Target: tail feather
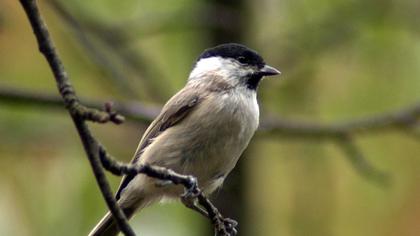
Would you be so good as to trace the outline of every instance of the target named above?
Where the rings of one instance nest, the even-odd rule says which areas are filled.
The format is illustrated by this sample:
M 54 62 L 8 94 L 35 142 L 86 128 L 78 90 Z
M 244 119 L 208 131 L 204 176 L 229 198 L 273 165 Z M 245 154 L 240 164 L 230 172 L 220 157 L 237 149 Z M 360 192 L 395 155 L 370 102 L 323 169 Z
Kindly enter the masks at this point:
M 120 231 L 116 222 L 114 218 L 110 212 L 108 212 L 92 230 L 89 234 L 88 236 L 117 236 Z M 131 218 L 134 212 L 134 210 L 130 210 L 124 209 L 124 212 L 128 220 L 129 219 Z
M 115 221 L 112 215 L 109 211 L 100 221 L 89 234 L 89 236 L 115 236 L 118 234 L 119 230 Z
M 141 186 L 142 191 L 123 193 L 126 194 L 117 201 L 125 215 L 128 220 L 133 216 L 135 212 L 137 212 L 143 208 L 154 202 L 160 200 L 155 196 L 150 194 L 146 194 L 144 189 L 149 185 L 142 183 L 146 178 L 144 177 L 136 182 L 137 185 Z M 120 231 L 116 222 L 114 218 L 110 212 L 108 212 L 93 229 L 88 236 L 116 236 Z M 150 185 L 153 187 L 155 185 Z

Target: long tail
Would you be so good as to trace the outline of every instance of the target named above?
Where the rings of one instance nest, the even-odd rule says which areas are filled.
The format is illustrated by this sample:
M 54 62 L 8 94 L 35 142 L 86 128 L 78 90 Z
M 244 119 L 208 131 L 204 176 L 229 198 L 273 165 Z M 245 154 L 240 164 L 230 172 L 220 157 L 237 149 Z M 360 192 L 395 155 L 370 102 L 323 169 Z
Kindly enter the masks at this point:
M 88 236 L 117 236 L 120 231 L 111 213 L 109 211 L 92 230 L 89 234 Z M 128 219 L 129 219 L 133 216 L 134 212 L 134 210 L 127 210 L 125 209 L 123 210 L 127 218 Z
M 128 220 L 137 212 L 152 203 L 159 200 L 156 196 L 156 194 L 151 194 L 151 192 L 146 192 L 150 186 L 153 190 L 156 186 L 152 183 L 146 184 L 147 179 L 144 175 L 143 177 L 137 180 L 136 181 L 137 186 L 141 186 L 142 191 L 138 191 L 134 193 L 129 192 L 125 192 L 125 197 L 123 196 L 117 201 Z M 88 236 L 116 236 L 120 231 L 113 217 L 109 211 L 93 229 Z

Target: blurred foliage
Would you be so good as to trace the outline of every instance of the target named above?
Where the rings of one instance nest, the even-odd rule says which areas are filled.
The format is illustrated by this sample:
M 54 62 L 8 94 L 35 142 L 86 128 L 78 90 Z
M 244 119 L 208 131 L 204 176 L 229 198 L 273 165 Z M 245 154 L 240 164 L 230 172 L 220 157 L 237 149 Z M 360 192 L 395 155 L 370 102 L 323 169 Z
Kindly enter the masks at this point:
M 280 78 L 263 81 L 259 94 L 262 113 L 297 119 L 325 122 L 350 119 L 388 111 L 420 101 L 420 2 L 413 0 L 389 0 L 255 1 L 247 0 L 241 8 L 242 42 L 259 51 L 270 65 L 280 68 L 283 74 Z M 393 132 L 356 137 L 356 142 L 369 160 L 378 168 L 387 171 L 392 177 L 392 185 L 382 188 L 357 175 L 340 149 L 333 142 L 266 137 L 254 139 L 242 163 L 245 173 L 245 204 L 236 207 L 245 209 L 239 235 L 330 235 L 409 236 L 420 235 L 420 141 L 402 132 Z M 225 9 L 219 1 L 168 0 L 152 1 L 81 1 L 62 1 L 64 8 L 83 24 L 87 37 L 102 54 L 95 59 L 77 35 L 77 31 L 47 1 L 40 1 L 42 11 L 73 84 L 81 97 L 109 100 L 126 100 L 139 99 L 147 103 L 161 104 L 182 86 L 197 55 L 212 42 L 209 38 L 215 27 L 235 27 L 227 16 L 237 9 Z M 0 235 L 85 235 L 106 210 L 77 135 L 67 114 L 0 102 L 0 189 Z M 57 94 L 49 67 L 39 53 L 26 17 L 17 1 L 0 1 L 0 85 Z M 131 222 L 137 231 L 145 235 L 199 235 L 208 230 L 208 221 L 177 203 L 147 208 Z M 128 162 L 146 125 L 128 122 L 120 126 L 93 125 L 95 133 L 113 155 Z M 116 49 L 137 58 L 142 70 L 115 54 Z M 116 80 L 113 71 L 118 71 L 125 81 Z M 110 175 L 113 186 L 117 187 L 119 179 Z M 107 59 L 113 68 L 108 67 L 99 59 Z M 133 91 L 124 92 L 127 87 Z

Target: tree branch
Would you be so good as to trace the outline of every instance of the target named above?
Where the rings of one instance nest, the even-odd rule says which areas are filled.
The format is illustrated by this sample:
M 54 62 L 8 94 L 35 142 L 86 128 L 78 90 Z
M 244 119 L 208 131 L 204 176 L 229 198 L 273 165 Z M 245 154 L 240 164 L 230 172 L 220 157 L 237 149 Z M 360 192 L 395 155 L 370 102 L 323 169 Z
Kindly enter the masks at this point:
M 115 65 L 116 61 L 111 61 L 104 51 L 112 51 L 112 58 L 117 58 L 125 67 L 136 72 L 135 77 L 141 79 L 146 88 L 147 95 L 155 100 L 159 101 L 163 101 L 163 94 L 149 91 L 162 91 L 161 87 L 151 79 L 144 79 L 147 78 L 164 78 L 154 64 L 147 62 L 151 59 L 139 53 L 136 53 L 132 50 L 127 50 L 128 36 L 126 30 L 108 27 L 104 25 L 91 23 L 92 27 L 88 27 L 89 24 L 85 22 L 81 22 L 74 16 L 57 0 L 49 0 L 50 5 L 59 13 L 58 16 L 62 18 L 78 36 L 81 40 L 81 45 L 85 47 L 87 52 L 94 60 L 107 65 L 106 70 L 111 70 L 111 74 L 115 76 L 118 70 L 118 75 L 113 82 L 119 86 L 122 86 L 133 95 L 137 96 L 138 94 L 132 88 L 133 85 L 123 75 L 122 71 L 117 69 Z M 89 35 L 94 37 L 97 41 L 93 41 Z M 105 46 L 101 48 L 98 44 Z
M 63 99 L 59 96 L 37 92 L 7 87 L 0 87 L 0 102 L 8 104 L 18 105 L 23 106 L 28 106 L 43 107 L 51 109 L 56 109 L 60 111 L 65 111 L 64 106 Z M 146 106 L 138 102 L 112 102 L 112 108 L 125 116 L 131 120 L 134 120 L 138 122 L 150 123 L 158 114 L 160 110 L 158 107 Z M 80 99 L 85 106 L 94 108 L 99 109 L 103 108 L 106 103 L 94 100 L 88 99 Z
M 351 163 L 355 170 L 362 176 L 369 180 L 373 181 L 382 185 L 387 186 L 390 182 L 390 177 L 387 173 L 377 169 L 371 164 L 367 160 L 364 156 L 351 137 L 347 135 L 343 135 L 336 140 L 337 145 L 342 149 L 347 158 Z
M 60 18 L 61 18 L 67 23 L 74 34 L 76 38 L 84 48 L 84 52 L 90 57 L 92 61 L 97 63 L 99 67 L 109 73 L 110 76 L 104 78 L 110 78 L 117 89 L 118 88 L 123 94 L 127 94 L 131 97 L 138 97 L 138 91 L 136 91 L 130 83 L 129 78 L 125 75 L 124 70 L 120 69 L 116 64 L 109 56 L 99 42 L 95 41 L 91 36 L 88 30 L 85 29 L 84 25 L 77 20 L 61 3 L 62 2 L 54 0 L 50 0 L 46 2 L 48 2 Z M 113 30 L 108 30 L 107 33 L 112 32 L 113 36 L 122 34 Z M 118 38 L 123 38 L 122 36 L 118 36 Z
M 277 119 L 268 119 L 263 122 L 260 127 L 261 133 L 282 136 L 302 138 L 336 138 L 348 134 L 362 134 L 378 132 L 393 129 L 410 129 L 417 125 L 420 121 L 420 102 L 399 110 L 375 115 L 363 118 L 353 119 L 348 121 L 325 124 L 310 122 L 294 121 L 276 118 Z
M 259 135 L 272 135 L 281 137 L 284 136 L 290 138 L 325 139 L 335 139 L 340 137 L 344 134 L 349 134 L 353 135 L 360 134 L 367 134 L 396 129 L 401 129 L 405 131 L 410 131 L 420 123 L 420 102 L 402 109 L 374 115 L 363 118 L 356 118 L 346 121 L 336 122 L 329 124 L 292 120 L 277 118 L 266 119 L 262 121 L 259 130 Z M 0 87 L 0 102 L 13 103 L 15 104 L 41 106 L 62 109 L 62 102 L 60 98 L 56 96 L 10 88 Z M 160 110 L 160 107 L 147 106 L 139 102 L 115 102 L 112 107 L 130 120 L 149 123 L 156 117 Z M 104 106 L 102 102 L 86 99 L 84 99 L 82 104 L 99 109 Z
M 21 3 L 27 15 L 37 40 L 40 52 L 43 54 L 48 62 L 53 73 L 60 93 L 75 125 L 84 147 L 91 165 L 94 174 L 103 196 L 121 231 L 126 235 L 135 235 L 134 231 L 130 227 L 124 214 L 115 201 L 114 197 L 103 170 L 98 155 L 98 145 L 85 122 L 86 117 L 97 117 L 97 113 L 104 117 L 106 113 L 91 109 L 86 109 L 79 103 L 74 90 L 69 81 L 67 74 L 51 40 L 46 26 L 41 16 L 35 0 L 20 0 Z

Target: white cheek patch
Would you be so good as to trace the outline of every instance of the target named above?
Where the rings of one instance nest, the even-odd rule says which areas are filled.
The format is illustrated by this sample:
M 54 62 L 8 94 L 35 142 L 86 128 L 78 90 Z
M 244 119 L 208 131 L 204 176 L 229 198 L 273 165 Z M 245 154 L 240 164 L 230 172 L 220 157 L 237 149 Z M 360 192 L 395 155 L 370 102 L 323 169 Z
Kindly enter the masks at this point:
M 232 59 L 228 59 L 220 57 L 211 57 L 209 58 L 205 58 L 199 60 L 190 74 L 189 79 L 190 80 L 194 79 L 199 78 L 203 75 L 209 73 L 216 73 L 227 78 L 230 77 L 240 77 L 248 70 L 244 68 L 239 64 Z
M 207 58 L 201 59 L 199 60 L 190 74 L 189 78 L 192 79 L 201 75 L 202 74 L 217 70 L 219 70 L 222 66 L 224 59 L 223 59 L 219 57 L 209 57 L 211 58 Z

